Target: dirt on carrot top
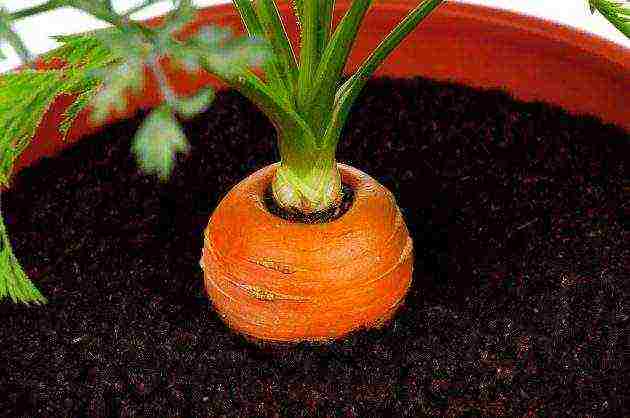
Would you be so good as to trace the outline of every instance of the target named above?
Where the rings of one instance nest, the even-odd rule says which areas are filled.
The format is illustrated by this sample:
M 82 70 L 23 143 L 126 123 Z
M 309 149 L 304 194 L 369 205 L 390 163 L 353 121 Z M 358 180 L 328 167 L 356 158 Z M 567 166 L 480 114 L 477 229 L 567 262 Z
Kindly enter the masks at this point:
M 144 115 L 111 126 L 52 159 L 46 159 L 17 175 L 12 189 L 1 196 L 7 224 L 17 257 L 50 303 L 36 308 L 0 302 L 0 415 L 9 417 L 212 416 L 419 416 L 423 415 L 558 416 L 626 416 L 630 414 L 630 371 L 627 359 L 630 330 L 629 133 L 588 116 L 575 116 L 543 103 L 521 103 L 498 91 L 485 91 L 421 78 L 401 79 L 378 78 L 370 81 L 354 108 L 338 148 L 338 160 L 368 173 L 394 192 L 415 244 L 414 281 L 402 308 L 385 328 L 356 332 L 330 345 L 301 344 L 290 347 L 257 347 L 233 332 L 220 320 L 203 291 L 203 275 L 199 262 L 204 227 L 222 196 L 237 182 L 262 167 L 278 160 L 273 127 L 253 105 L 235 91 L 221 91 L 210 110 L 184 125 L 193 151 L 179 158 L 173 178 L 166 185 L 140 173 L 130 151 L 131 139 Z

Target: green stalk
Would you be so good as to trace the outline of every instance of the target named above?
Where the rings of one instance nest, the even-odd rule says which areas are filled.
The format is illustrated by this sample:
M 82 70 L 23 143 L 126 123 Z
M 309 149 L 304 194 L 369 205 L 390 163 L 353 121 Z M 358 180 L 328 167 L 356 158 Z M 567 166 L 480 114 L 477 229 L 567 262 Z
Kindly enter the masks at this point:
M 328 113 L 333 106 L 335 93 L 351 50 L 357 36 L 359 28 L 365 16 L 371 5 L 372 0 L 355 0 L 340 22 L 325 49 L 318 65 L 313 86 L 309 94 L 309 99 L 304 111 L 308 120 L 316 133 L 321 137 L 326 122 L 322 116 Z
M 277 89 L 272 85 L 266 84 L 255 74 L 250 69 L 244 68 L 235 76 L 222 76 L 220 71 L 214 69 L 211 58 L 203 55 L 203 49 L 192 40 L 189 40 L 182 43 L 183 46 L 195 48 L 199 50 L 200 58 L 200 63 L 204 69 L 210 73 L 214 74 L 217 78 L 238 91 L 253 102 L 279 129 L 288 130 L 296 130 L 305 140 L 315 143 L 313 135 L 309 127 L 304 120 L 294 109 L 286 96 L 286 91 Z
M 63 4 L 77 9 L 83 11 L 96 18 L 104 21 L 120 28 L 123 28 L 128 26 L 130 22 L 126 20 L 116 13 L 103 2 L 87 0 L 64 0 Z
M 266 39 L 270 41 L 279 70 L 282 75 L 282 80 L 285 88 L 292 98 L 295 96 L 297 85 L 298 71 L 296 58 L 280 16 L 280 14 L 275 4 L 272 0 L 260 0 L 256 3 L 256 8 L 261 25 Z
M 326 49 L 330 36 L 332 29 L 332 22 L 333 14 L 334 10 L 335 0 L 318 0 L 320 9 L 318 39 L 318 56 L 322 56 L 325 49 Z
M 13 30 L 11 16 L 6 14 L 4 10 L 0 8 L 0 41 L 3 37 L 10 44 L 23 62 L 28 63 L 32 60 L 32 55 L 29 50 L 15 31 Z
M 630 38 L 630 5 L 615 1 L 605 0 L 587 0 L 592 14 L 596 10 L 600 13 L 622 33 L 627 37 Z
M 445 0 L 426 0 L 418 6 L 391 32 L 353 76 L 334 94 L 361 23 L 371 4 L 371 0 L 355 0 L 322 51 L 321 35 L 324 22 L 332 21 L 332 8 L 322 8 L 323 3 L 319 0 L 310 2 L 294 1 L 301 28 L 301 43 L 297 90 L 297 106 L 295 110 L 281 100 L 279 95 L 250 74 L 232 81 L 232 86 L 249 98 L 269 117 L 277 130 L 281 163 L 272 183 L 275 201 L 286 209 L 307 213 L 326 209 L 339 203 L 341 196 L 341 185 L 335 159 L 336 146 L 351 105 L 373 72 L 401 41 L 432 11 Z M 324 12 L 330 15 L 327 19 L 321 16 Z
M 237 10 L 246 29 L 251 36 L 257 36 L 262 35 L 263 32 L 261 24 L 255 11 L 250 0 L 233 0 L 233 4 Z
M 231 86 L 253 102 L 269 119 L 276 129 L 281 160 L 272 184 L 273 195 L 278 205 L 290 211 L 297 211 L 303 213 L 310 213 L 323 210 L 340 203 L 341 195 L 341 185 L 340 176 L 336 166 L 334 150 L 322 148 L 306 121 L 287 103 L 283 101 L 283 96 L 263 83 L 252 71 L 246 70 L 242 75 L 229 79 L 223 77 L 222 81 Z M 210 64 L 205 62 L 205 70 L 212 72 Z
M 298 86 L 308 83 L 318 60 L 319 38 L 302 34 L 302 45 L 299 71 L 287 36 L 282 25 L 277 9 L 270 0 L 263 0 L 257 3 L 255 8 L 246 0 L 233 0 L 250 35 L 260 35 L 271 41 L 276 62 L 281 63 L 279 72 L 284 75 L 283 81 L 289 85 L 279 90 L 273 83 L 265 84 L 248 69 L 236 78 L 219 78 L 249 99 L 266 115 L 276 128 L 281 161 L 272 184 L 272 188 L 276 202 L 285 209 L 307 213 L 323 210 L 339 203 L 341 196 L 341 183 L 333 152 L 323 149 L 311 126 L 300 111 L 295 109 L 295 103 L 286 100 L 288 94 L 294 98 L 296 93 L 308 93 L 308 88 Z M 312 4 L 298 7 L 307 8 L 305 12 L 311 19 L 307 25 L 316 36 L 321 35 L 317 8 Z M 216 75 L 208 61 L 204 69 Z M 294 90 L 291 86 L 292 80 L 297 82 Z
M 281 160 L 272 182 L 272 190 L 274 199 L 278 205 L 290 211 L 305 214 L 322 211 L 340 204 L 341 200 L 341 179 L 336 163 L 334 150 L 324 150 L 308 143 L 293 132 L 278 131 L 278 143 Z
M 356 100 L 370 77 L 379 66 L 419 23 L 446 0 L 425 0 L 412 10 L 378 46 L 362 64 L 358 70 L 341 86 L 335 97 L 335 103 L 332 114 L 327 126 L 322 145 L 327 148 L 335 148 L 338 141 L 352 105 Z
M 262 25 L 250 0 L 233 0 L 233 4 L 237 10 L 245 27 L 249 36 L 256 37 L 267 40 Z M 281 65 L 278 59 L 274 56 L 273 58 L 264 62 L 262 66 L 263 71 L 268 82 L 277 92 L 287 92 L 287 86 L 282 75 Z M 289 99 L 289 94 L 285 94 L 286 98 Z
M 300 57 L 297 96 L 297 108 L 301 111 L 308 105 L 309 95 L 319 60 L 318 53 L 318 44 L 317 37 L 318 33 L 319 15 L 318 2 L 312 0 L 303 2 L 301 9 Z

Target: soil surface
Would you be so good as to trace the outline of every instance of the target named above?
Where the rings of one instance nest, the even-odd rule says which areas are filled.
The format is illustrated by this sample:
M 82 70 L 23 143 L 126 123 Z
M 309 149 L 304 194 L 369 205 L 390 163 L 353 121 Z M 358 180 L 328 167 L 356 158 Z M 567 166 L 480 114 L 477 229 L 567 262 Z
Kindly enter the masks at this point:
M 301 345 L 274 349 L 255 346 L 225 327 L 204 294 L 199 263 L 203 230 L 220 198 L 241 179 L 278 159 L 273 125 L 236 91 L 222 91 L 208 112 L 185 124 L 193 153 L 180 157 L 173 178 L 166 185 L 139 172 L 129 147 L 143 115 L 112 126 L 53 159 L 47 159 L 17 175 L 13 189 L 2 196 L 8 228 L 18 257 L 50 304 L 39 307 L 0 302 L 0 414 L 9 417 L 33 417 L 402 416 L 630 416 L 630 408 L 630 134 L 591 117 L 576 116 L 546 104 L 517 102 L 501 91 L 483 91 L 421 78 L 403 79 L 372 79 L 353 109 L 338 150 L 338 160 L 367 172 L 395 193 L 414 241 L 416 258 L 413 284 L 403 306 L 382 330 L 362 330 L 330 345 Z

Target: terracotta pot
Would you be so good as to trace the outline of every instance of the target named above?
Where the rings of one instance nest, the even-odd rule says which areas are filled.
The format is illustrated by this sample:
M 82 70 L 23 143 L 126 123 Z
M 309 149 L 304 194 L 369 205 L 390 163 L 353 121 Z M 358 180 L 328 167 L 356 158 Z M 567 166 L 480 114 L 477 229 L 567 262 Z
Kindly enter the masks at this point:
M 413 264 L 412 242 L 394 197 L 387 189 L 365 173 L 346 165 L 338 164 L 343 182 L 354 190 L 354 201 L 348 211 L 336 220 L 327 223 L 311 224 L 287 221 L 269 212 L 263 200 L 264 192 L 270 184 L 278 163 L 262 169 L 243 180 L 228 193 L 215 210 L 206 229 L 201 265 L 205 272 L 205 285 L 216 309 L 232 328 L 260 340 L 288 342 L 305 340 L 320 341 L 333 339 L 358 328 L 381 324 L 390 317 L 401 302 L 410 284 Z
M 344 178 L 359 188 L 364 195 L 342 219 L 321 225 L 290 225 L 261 208 L 261 192 L 273 170 L 273 166 L 263 169 L 236 186 L 219 205 L 209 222 L 206 245 L 216 250 L 204 249 L 203 263 L 213 282 L 206 280 L 209 292 L 218 309 L 234 327 L 247 334 L 277 341 L 332 338 L 359 326 L 369 326 L 386 319 L 399 302 L 410 280 L 411 255 L 396 265 L 407 245 L 406 229 L 397 225 L 397 210 L 391 195 L 365 175 L 340 164 Z M 600 38 L 543 20 L 481 6 L 447 3 L 430 16 L 400 45 L 375 74 L 401 77 L 418 75 L 461 82 L 477 87 L 503 88 L 522 100 L 542 100 L 559 105 L 572 112 L 589 113 L 630 130 L 629 95 L 620 93 L 630 91 L 630 51 Z M 17 170 L 45 156 L 49 156 L 100 128 L 88 126 L 86 112 L 76 122 L 67 141 L 61 141 L 57 128 L 62 113 L 72 100 L 68 96 L 58 99 L 44 119 L 32 144 L 17 161 Z M 418 1 L 414 0 L 392 0 L 375 6 L 367 15 L 345 71 L 352 72 Z M 241 21 L 231 4 L 204 9 L 192 27 L 213 23 L 230 26 L 243 33 Z M 360 277 L 360 269 L 370 269 L 372 257 L 379 256 L 375 245 L 384 241 L 388 230 L 395 244 L 379 255 L 397 271 L 381 281 Z M 222 86 L 215 78 L 205 75 L 188 75 L 169 71 L 174 91 L 187 95 L 204 85 Z M 113 116 L 110 120 L 123 119 L 139 109 L 154 106 L 158 100 L 155 80 L 149 76 L 144 95 L 130 98 L 128 111 Z M 362 233 L 349 223 L 361 208 L 379 216 L 370 219 L 387 218 L 387 229 L 370 231 L 371 222 Z M 285 3 L 279 7 L 293 45 L 297 45 L 298 33 L 290 5 Z M 337 1 L 335 24 L 348 8 L 350 1 Z M 353 254 L 363 263 L 347 262 Z M 387 270 L 371 271 L 374 279 Z M 312 275 L 306 275 L 301 269 L 313 269 Z M 159 23 L 160 19 L 152 19 L 151 24 Z M 315 273 L 317 262 L 323 263 Z M 238 252 L 247 256 L 235 258 Z M 381 195 L 370 193 L 380 189 Z M 239 196 L 236 190 L 247 192 Z M 274 231 L 273 237 L 264 231 Z M 355 287 L 362 280 L 363 287 Z

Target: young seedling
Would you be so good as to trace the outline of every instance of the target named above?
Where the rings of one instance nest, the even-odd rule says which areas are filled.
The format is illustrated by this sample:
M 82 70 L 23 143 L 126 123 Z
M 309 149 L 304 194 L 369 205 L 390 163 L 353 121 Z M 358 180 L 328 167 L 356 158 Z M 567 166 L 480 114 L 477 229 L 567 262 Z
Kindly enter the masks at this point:
M 157 79 L 163 103 L 147 117 L 134 139 L 133 150 L 142 169 L 167 181 L 176 153 L 189 151 L 188 143 L 175 116 L 189 117 L 203 111 L 215 96 L 209 88 L 192 97 L 181 98 L 171 89 L 161 63 L 162 57 L 169 57 L 174 64 L 189 71 L 205 70 L 247 97 L 266 115 L 276 128 L 281 163 L 272 180 L 273 197 L 278 206 L 292 212 L 311 214 L 339 205 L 342 196 L 340 175 L 335 160 L 336 148 L 352 105 L 375 70 L 420 22 L 445 1 L 423 0 L 394 28 L 350 77 L 342 83 L 343 72 L 361 24 L 373 0 L 354 0 L 336 28 L 332 25 L 335 0 L 292 0 L 300 31 L 299 54 L 294 52 L 273 0 L 232 0 L 250 37 L 233 39 L 230 31 L 212 26 L 202 28 L 184 41 L 175 35 L 194 18 L 195 9 L 190 0 L 172 0 L 174 8 L 160 28 L 151 28 L 132 19 L 132 15 L 159 0 L 145 0 L 141 5 L 123 13 L 115 12 L 110 0 L 50 0 L 41 5 L 11 13 L 0 8 L 0 39 L 10 44 L 26 62 L 32 62 L 32 55 L 11 27 L 16 20 L 65 6 L 73 7 L 111 24 L 110 28 L 79 35 L 56 37 L 64 46 L 42 57 L 45 62 L 57 57 L 66 63 L 64 68 L 52 70 L 27 69 L 0 77 L 0 186 L 8 186 L 14 162 L 33 137 L 41 119 L 56 97 L 62 94 L 75 95 L 75 101 L 66 111 L 60 129 L 66 135 L 78 113 L 90 106 L 92 119 L 99 124 L 112 112 L 125 109 L 125 91 L 139 92 L 144 84 L 144 70 L 148 68 Z M 45 299 L 30 282 L 13 254 L 4 224 L 0 220 L 0 298 L 10 296 L 15 301 L 42 303 Z M 589 0 L 590 8 L 598 10 L 624 33 L 628 35 L 628 9 L 609 0 Z M 251 68 L 260 65 L 265 76 L 259 77 Z

